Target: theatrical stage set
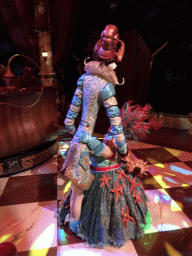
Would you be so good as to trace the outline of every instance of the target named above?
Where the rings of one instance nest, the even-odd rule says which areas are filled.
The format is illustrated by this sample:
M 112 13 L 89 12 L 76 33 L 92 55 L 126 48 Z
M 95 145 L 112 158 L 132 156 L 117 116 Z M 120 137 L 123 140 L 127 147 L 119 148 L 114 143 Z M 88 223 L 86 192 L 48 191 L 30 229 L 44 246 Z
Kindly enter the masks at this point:
M 52 38 L 50 8 L 54 2 L 45 0 L 34 0 L 34 27 L 36 35 L 37 59 L 33 58 L 24 51 L 19 51 L 8 58 L 7 65 L 1 64 L 0 111 L 0 256 L 18 256 L 37 255 L 41 256 L 98 255 L 104 256 L 113 255 L 152 256 L 192 255 L 192 214 L 191 210 L 192 194 L 192 140 L 190 119 L 178 116 L 180 126 L 183 121 L 189 130 L 166 127 L 165 116 L 153 112 L 151 104 L 147 102 L 147 92 L 142 87 L 148 82 L 152 69 L 154 55 L 150 54 L 136 28 L 128 31 L 128 37 L 120 35 L 120 26 L 113 23 L 105 23 L 99 33 L 98 37 L 90 39 L 93 46 L 90 52 L 78 66 L 78 77 L 74 84 L 65 84 L 54 67 Z M 126 78 L 136 66 L 138 80 L 132 79 L 132 90 L 136 85 L 140 92 L 136 101 L 127 96 L 131 89 L 127 90 L 129 82 Z M 22 13 L 24 6 L 23 1 L 13 1 L 11 5 Z M 8 23 L 9 16 L 8 5 L 4 4 L 2 8 L 2 16 Z M 135 57 L 130 48 L 139 47 L 140 54 Z M 74 88 L 71 98 L 67 98 L 67 86 Z M 22 65 L 22 75 L 14 75 L 18 65 Z M 128 66 L 124 69 L 122 63 L 125 58 Z M 127 70 L 125 77 L 120 71 Z M 75 76 L 71 70 L 71 77 Z M 70 0 L 69 5 L 74 6 Z M 159 51 L 165 47 L 166 42 Z M 65 7 L 70 9 L 65 2 Z M 18 29 L 13 33 L 19 33 Z M 132 61 L 136 57 L 138 61 Z

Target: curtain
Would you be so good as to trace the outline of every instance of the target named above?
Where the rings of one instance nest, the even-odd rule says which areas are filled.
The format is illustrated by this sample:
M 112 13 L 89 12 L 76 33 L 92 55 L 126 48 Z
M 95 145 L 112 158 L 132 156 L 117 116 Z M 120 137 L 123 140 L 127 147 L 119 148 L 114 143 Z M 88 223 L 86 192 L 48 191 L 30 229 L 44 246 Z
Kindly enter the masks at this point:
M 16 53 L 26 55 L 30 57 L 38 63 L 39 63 L 39 50 L 38 45 L 37 32 L 35 32 L 35 3 L 37 0 L 32 1 L 18 0 L 1 0 L 0 3 L 1 38 L 0 47 L 5 53 L 1 53 L 2 63 L 4 57 L 4 61 L 6 64 L 10 56 Z M 49 11 L 50 25 L 52 42 L 53 62 L 53 66 L 55 70 L 62 57 L 67 58 L 69 53 L 77 21 L 78 7 L 80 1 L 66 0 L 68 1 L 58 0 L 43 0 L 43 2 L 49 2 Z

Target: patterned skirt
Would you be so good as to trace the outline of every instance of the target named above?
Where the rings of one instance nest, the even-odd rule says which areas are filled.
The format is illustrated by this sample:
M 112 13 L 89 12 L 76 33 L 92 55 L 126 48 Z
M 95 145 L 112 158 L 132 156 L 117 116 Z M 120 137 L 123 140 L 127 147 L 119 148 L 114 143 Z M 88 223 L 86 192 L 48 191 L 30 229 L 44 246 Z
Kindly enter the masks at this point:
M 147 204 L 147 197 L 139 178 L 128 173 L 120 163 L 111 169 L 100 168 L 99 171 L 92 170 L 92 174 L 94 175 L 94 180 L 89 190 L 84 191 L 84 196 L 82 204 L 81 217 L 80 216 L 77 235 L 88 242 L 90 246 L 101 248 L 108 245 L 120 247 L 124 245 L 129 240 L 138 238 L 143 235 L 143 228 L 150 223 L 146 223 L 146 216 L 149 214 Z M 70 211 L 69 203 L 71 194 L 69 194 L 61 209 L 59 216 L 60 224 L 65 223 L 65 218 Z

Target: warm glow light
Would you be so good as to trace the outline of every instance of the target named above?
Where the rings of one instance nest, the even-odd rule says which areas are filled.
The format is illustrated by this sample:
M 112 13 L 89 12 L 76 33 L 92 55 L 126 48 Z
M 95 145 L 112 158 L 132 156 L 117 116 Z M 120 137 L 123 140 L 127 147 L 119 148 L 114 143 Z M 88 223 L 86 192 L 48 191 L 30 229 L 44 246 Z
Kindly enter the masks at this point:
M 155 227 L 151 225 L 151 226 L 144 231 L 144 234 L 156 233 L 157 232 L 157 228 L 156 230 Z
M 185 228 L 188 228 L 189 226 L 184 220 L 182 223 Z
M 171 202 L 171 211 L 182 211 L 181 207 L 173 200 Z M 179 204 L 182 206 L 182 205 L 180 202 Z
M 73 182 L 69 181 L 66 185 L 63 190 L 64 194 L 68 191 L 71 186 L 71 183 Z
M 181 187 L 191 186 L 189 184 L 182 184 Z
M 154 176 L 154 177 L 159 184 L 164 188 L 169 188 L 169 187 L 162 179 L 164 178 L 160 175 L 156 175 L 158 176 Z
M 172 176 L 177 176 L 174 174 L 164 172 L 164 174 L 166 174 Z
M 182 256 L 182 254 L 181 254 L 177 251 L 176 251 L 166 240 L 164 244 L 166 249 L 166 250 L 169 256 L 174 256 L 172 255 L 177 256 Z
M 173 155 L 177 157 L 181 154 L 181 151 L 173 149 L 167 148 L 165 146 L 165 149 Z
M 8 234 L 4 235 L 1 237 L 0 238 L 0 243 L 2 243 L 8 240 L 13 234 Z
M 42 52 L 42 56 L 46 58 L 47 56 L 48 58 L 48 52 L 44 51 Z
M 159 164 L 155 164 L 155 166 L 162 168 L 166 167 L 162 164 L 160 162 Z
M 151 158 L 147 158 L 147 161 L 152 164 L 156 165 L 157 164 L 161 164 L 159 162 Z
M 31 248 L 30 249 L 29 256 L 46 256 L 48 252 L 50 247 L 51 247 L 53 241 L 54 235 L 53 236 L 55 229 L 55 224 L 52 224 L 46 228 L 43 232 L 36 240 L 33 244 Z
M 68 144 L 63 142 L 59 142 L 59 150 L 61 151 L 65 150 L 65 152 L 67 148 L 68 150 L 69 145 Z

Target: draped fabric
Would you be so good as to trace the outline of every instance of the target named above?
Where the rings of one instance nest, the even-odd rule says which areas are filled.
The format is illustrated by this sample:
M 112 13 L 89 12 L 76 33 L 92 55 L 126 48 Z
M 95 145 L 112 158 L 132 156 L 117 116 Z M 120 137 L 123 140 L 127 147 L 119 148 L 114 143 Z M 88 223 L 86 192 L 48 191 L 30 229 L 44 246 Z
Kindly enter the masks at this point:
M 38 63 L 39 63 L 39 53 L 37 32 L 35 30 L 35 25 L 39 28 L 35 21 L 35 3 L 40 1 L 36 0 L 32 1 L 18 0 L 0 0 L 0 17 L 1 25 L 0 23 L 1 40 L 2 38 L 0 47 L 5 54 L 1 53 L 1 57 L 5 58 L 4 63 L 6 64 L 10 56 L 16 53 L 26 55 L 30 57 Z M 67 59 L 71 45 L 73 36 L 75 29 L 76 23 L 76 19 L 78 12 L 78 1 L 69 0 L 65 1 L 61 0 L 42 0 L 43 3 L 49 2 L 49 10 L 50 24 L 52 43 L 53 61 L 53 67 L 56 68 L 63 54 Z M 11 47 L 12 51 L 9 51 Z
M 118 63 L 117 76 L 120 83 L 123 76 L 125 79 L 125 84 L 121 86 L 116 86 L 117 97 L 120 108 L 127 100 L 133 100 L 136 104 L 140 104 L 142 106 L 146 105 L 148 86 L 151 72 L 150 63 L 152 58 L 152 54 L 142 37 L 138 32 L 137 27 L 121 35 L 121 39 L 125 42 L 125 53 L 122 62 Z
M 54 72 L 59 65 L 67 64 L 64 73 L 66 86 L 69 85 L 67 98 L 69 102 L 75 90 L 77 80 L 79 75 L 77 69 L 77 61 L 70 55 L 72 48 L 72 42 L 81 53 L 84 58 L 91 55 L 95 42 L 99 39 L 100 32 L 98 32 L 98 38 L 95 33 L 92 37 L 90 26 L 81 26 L 85 10 L 84 6 L 81 1 L 75 0 L 35 0 L 31 1 L 19 0 L 0 0 L 0 19 L 1 23 L 0 30 L 0 56 L 7 59 L 0 63 L 6 65 L 8 60 L 12 55 L 17 53 L 26 55 L 32 58 L 35 62 L 39 64 L 39 52 L 37 32 L 34 31 L 40 28 L 44 29 L 46 26 L 41 19 L 35 18 L 35 3 L 39 2 L 48 3 L 49 7 L 49 14 L 52 45 L 52 52 L 53 56 L 52 60 Z M 135 28 L 120 35 L 121 39 L 125 42 L 125 54 L 122 62 L 118 64 L 117 75 L 119 82 L 122 82 L 121 78 L 125 77 L 125 84 L 122 86 L 117 86 L 116 89 L 118 102 L 120 107 L 128 100 L 132 100 L 136 103 L 144 105 L 146 101 L 149 79 L 151 71 L 150 66 L 152 55 L 138 31 Z M 92 22 L 90 19 L 90 24 L 95 24 L 92 29 L 92 35 L 96 25 L 94 20 L 95 16 L 93 15 Z M 99 20 L 97 26 L 104 28 L 106 24 Z M 70 57 L 74 60 L 74 65 L 70 67 Z M 85 34 L 90 38 L 84 38 Z M 70 75 L 73 69 L 73 76 Z M 45 14 L 45 20 L 48 18 Z M 10 47 L 14 50 L 10 51 Z M 9 40 L 9 47 L 7 42 Z M 73 51 L 75 50 L 73 46 Z

